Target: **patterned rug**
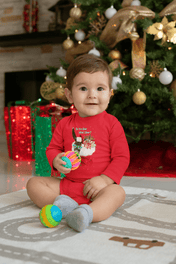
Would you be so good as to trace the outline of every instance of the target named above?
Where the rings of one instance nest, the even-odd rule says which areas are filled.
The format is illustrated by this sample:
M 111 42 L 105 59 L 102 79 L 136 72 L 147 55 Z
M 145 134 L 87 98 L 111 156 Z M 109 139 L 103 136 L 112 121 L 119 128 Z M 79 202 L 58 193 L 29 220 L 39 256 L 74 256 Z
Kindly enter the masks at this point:
M 42 226 L 38 218 L 39 210 L 29 199 L 25 190 L 12 193 L 0 196 L 0 263 L 3 264 L 33 264 L 37 263 L 46 264 L 112 264 L 151 264 L 176 264 L 176 192 L 172 192 L 159 190 L 125 187 L 125 190 L 127 195 L 124 205 L 119 209 L 108 219 L 99 223 L 92 223 L 88 229 L 81 233 L 77 233 L 67 226 L 63 219 L 58 227 L 49 229 Z

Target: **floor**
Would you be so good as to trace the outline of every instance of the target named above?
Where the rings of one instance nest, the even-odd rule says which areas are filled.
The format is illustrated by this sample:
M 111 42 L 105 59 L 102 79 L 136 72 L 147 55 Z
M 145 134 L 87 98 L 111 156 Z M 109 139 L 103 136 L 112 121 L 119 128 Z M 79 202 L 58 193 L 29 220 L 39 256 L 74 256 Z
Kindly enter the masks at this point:
M 1 177 L 0 186 L 0 195 L 24 189 L 28 180 L 29 179 L 34 176 L 35 176 L 35 162 L 28 162 L 24 161 L 18 162 L 13 160 L 8 157 L 7 145 L 6 142 L 2 142 L 4 143 L 0 143 L 0 179 Z M 122 180 L 121 181 L 121 186 L 128 186 L 141 188 L 145 188 L 158 189 L 165 190 L 176 191 L 176 178 L 162 178 L 140 177 L 130 177 L 124 176 Z

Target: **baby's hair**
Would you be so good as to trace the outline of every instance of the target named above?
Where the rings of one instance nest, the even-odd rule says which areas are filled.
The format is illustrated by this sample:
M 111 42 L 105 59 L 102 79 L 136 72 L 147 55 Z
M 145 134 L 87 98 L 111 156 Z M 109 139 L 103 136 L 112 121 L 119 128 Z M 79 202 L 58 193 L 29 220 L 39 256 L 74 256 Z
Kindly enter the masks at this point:
M 71 91 L 73 83 L 73 80 L 78 73 L 83 72 L 90 73 L 94 73 L 100 71 L 106 71 L 109 77 L 109 86 L 111 90 L 112 77 L 112 73 L 111 70 L 108 65 L 106 61 L 94 55 L 90 54 L 85 54 L 77 57 L 77 58 L 72 61 L 67 70 L 67 88 Z

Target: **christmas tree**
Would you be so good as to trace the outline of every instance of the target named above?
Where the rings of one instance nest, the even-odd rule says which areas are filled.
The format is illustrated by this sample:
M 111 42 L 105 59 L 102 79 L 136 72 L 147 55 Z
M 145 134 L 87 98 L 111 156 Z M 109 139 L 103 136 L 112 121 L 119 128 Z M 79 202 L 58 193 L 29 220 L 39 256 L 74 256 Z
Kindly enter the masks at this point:
M 176 1 L 128 0 L 119 1 L 111 0 L 78 0 L 70 11 L 70 15 L 63 33 L 67 34 L 67 39 L 63 42 L 63 46 L 66 51 L 65 61 L 61 61 L 62 65 L 60 69 L 49 67 L 50 72 L 47 77 L 51 80 L 60 85 L 57 89 L 57 94 L 63 96 L 63 89 L 66 82 L 65 75 L 65 71 L 73 59 L 81 54 L 90 53 L 100 56 L 108 63 L 113 73 L 113 81 L 112 86 L 114 90 L 114 95 L 110 102 L 107 112 L 117 117 L 124 128 L 127 137 L 132 137 L 137 143 L 146 132 L 150 132 L 151 140 L 157 140 L 164 136 L 170 135 L 174 135 L 176 131 L 176 68 L 175 64 L 176 58 L 176 30 L 175 26 L 176 20 Z

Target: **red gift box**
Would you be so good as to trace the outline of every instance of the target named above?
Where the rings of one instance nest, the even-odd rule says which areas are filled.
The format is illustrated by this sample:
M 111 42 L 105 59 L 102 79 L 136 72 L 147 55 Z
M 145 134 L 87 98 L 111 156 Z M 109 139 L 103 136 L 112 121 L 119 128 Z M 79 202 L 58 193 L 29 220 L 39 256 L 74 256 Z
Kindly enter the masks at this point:
M 25 161 L 30 161 L 34 160 L 33 151 L 32 137 L 31 126 L 31 114 L 30 107 L 31 106 L 25 105 L 23 105 L 27 103 L 23 101 L 19 101 L 17 102 L 10 102 L 7 107 L 4 108 L 4 118 L 6 133 L 7 142 L 9 157 L 14 160 Z M 16 104 L 15 107 L 11 105 Z

